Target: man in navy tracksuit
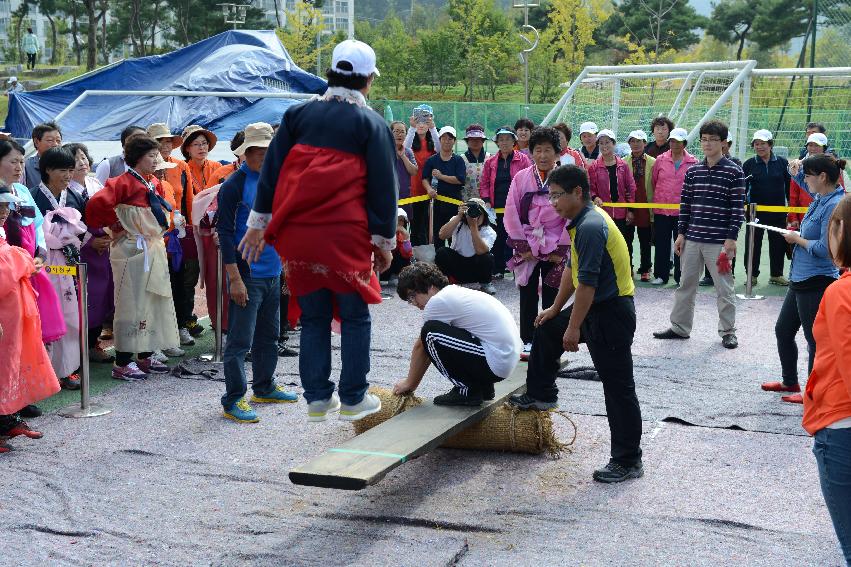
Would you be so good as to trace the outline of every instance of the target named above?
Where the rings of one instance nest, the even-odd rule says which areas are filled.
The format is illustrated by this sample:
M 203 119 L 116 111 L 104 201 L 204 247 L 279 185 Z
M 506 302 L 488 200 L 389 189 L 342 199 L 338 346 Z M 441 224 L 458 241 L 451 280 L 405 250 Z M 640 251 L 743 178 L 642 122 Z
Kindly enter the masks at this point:
M 226 418 L 243 423 L 259 422 L 258 417 L 244 397 L 247 391 L 247 383 L 244 365 L 246 352 L 252 351 L 253 394 L 251 401 L 257 403 L 272 403 L 295 402 L 298 396 L 275 385 L 273 377 L 278 362 L 277 343 L 279 332 L 279 317 L 281 261 L 276 251 L 269 247 L 249 264 L 237 254 L 236 246 L 247 230 L 247 220 L 256 195 L 261 166 L 273 135 L 272 127 L 265 123 L 255 123 L 245 127 L 245 139 L 237 155 L 244 155 L 244 164 L 222 184 L 218 194 L 218 215 L 217 228 L 223 261 L 228 276 L 229 306 L 229 333 L 223 357 L 226 391 L 221 400 Z

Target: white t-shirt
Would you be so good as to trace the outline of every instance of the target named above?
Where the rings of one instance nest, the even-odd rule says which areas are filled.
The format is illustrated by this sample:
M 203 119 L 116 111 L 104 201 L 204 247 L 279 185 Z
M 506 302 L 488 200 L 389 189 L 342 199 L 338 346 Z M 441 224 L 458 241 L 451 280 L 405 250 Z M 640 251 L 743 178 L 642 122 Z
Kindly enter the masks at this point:
M 496 299 L 488 294 L 455 285 L 449 285 L 430 298 L 423 312 L 424 321 L 436 320 L 467 331 L 480 340 L 483 348 L 488 365 L 494 374 L 503 378 L 509 377 L 518 363 L 520 352 L 522 347 L 517 326 L 512 315 L 506 307 Z
M 452 238 L 450 248 L 456 251 L 462 256 L 467 257 L 471 257 L 477 255 L 472 240 L 472 234 L 469 227 L 466 222 L 462 222 L 452 234 Z M 488 225 L 484 225 L 479 228 L 480 237 L 487 246 L 489 250 L 493 247 L 497 236 L 495 230 Z

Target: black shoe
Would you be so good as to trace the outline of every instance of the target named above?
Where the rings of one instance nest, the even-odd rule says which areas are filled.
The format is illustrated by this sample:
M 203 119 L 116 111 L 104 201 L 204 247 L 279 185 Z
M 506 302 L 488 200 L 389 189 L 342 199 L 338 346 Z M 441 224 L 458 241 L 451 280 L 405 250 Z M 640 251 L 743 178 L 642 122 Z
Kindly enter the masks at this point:
M 42 416 L 43 414 L 42 410 L 34 405 L 27 405 L 18 412 L 19 415 L 24 418 L 33 418 Z
M 285 342 L 278 342 L 277 347 L 277 351 L 278 357 L 296 357 L 299 353 L 295 350 L 286 346 Z
M 457 406 L 477 406 L 481 405 L 483 401 L 482 394 L 470 392 L 467 396 L 462 395 L 458 387 L 453 387 L 448 393 L 441 395 L 435 397 L 433 401 L 434 405 Z
M 704 287 L 710 286 L 714 286 L 714 282 L 711 277 L 712 276 L 704 276 L 699 282 L 699 286 Z
M 192 337 L 197 337 L 204 333 L 204 328 L 195 321 L 190 321 L 184 326 Z
M 550 402 L 538 400 L 527 394 L 523 394 L 521 395 L 514 395 L 510 396 L 508 401 L 509 405 L 522 409 L 531 409 L 545 411 L 554 410 L 558 408 L 558 401 Z
M 483 386 L 482 395 L 484 401 L 490 401 L 494 400 L 495 396 L 495 388 L 493 384 Z
M 729 349 L 733 349 L 737 348 L 738 344 L 737 338 L 735 334 L 730 333 L 722 337 L 722 344 L 725 348 Z
M 658 332 L 653 333 L 654 338 L 659 339 L 688 339 L 690 336 L 683 336 L 677 333 L 669 328 L 664 331 Z
M 610 461 L 605 467 L 595 470 L 592 476 L 595 481 L 606 483 L 618 483 L 629 479 L 642 477 L 644 472 L 642 463 L 639 462 L 634 465 L 627 467 L 614 462 Z

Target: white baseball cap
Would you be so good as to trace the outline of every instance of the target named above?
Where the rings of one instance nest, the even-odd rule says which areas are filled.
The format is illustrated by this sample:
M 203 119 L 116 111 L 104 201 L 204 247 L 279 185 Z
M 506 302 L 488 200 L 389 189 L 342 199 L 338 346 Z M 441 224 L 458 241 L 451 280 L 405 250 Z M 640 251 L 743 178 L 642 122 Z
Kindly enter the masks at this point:
M 811 143 L 815 143 L 824 147 L 828 146 L 828 140 L 825 134 L 821 133 L 812 133 L 807 139 L 807 144 Z
M 10 76 L 8 79 L 7 83 L 10 84 L 16 82 L 18 80 L 16 76 Z
M 682 128 L 674 128 L 670 133 L 668 137 L 669 140 L 673 139 L 682 142 L 686 142 L 688 138 L 688 133 L 686 129 Z
M 439 130 L 438 134 L 438 138 L 442 137 L 445 134 L 450 134 L 453 138 L 457 138 L 457 134 L 455 128 L 451 126 L 444 126 Z
M 647 142 L 648 138 L 645 131 L 638 129 L 640 130 L 634 130 L 628 134 L 627 140 L 631 139 L 635 139 Z
M 593 122 L 583 122 L 580 126 L 580 134 L 586 133 L 597 134 L 598 130 L 598 126 Z
M 752 142 L 757 140 L 761 141 L 768 142 L 773 140 L 773 136 L 771 132 L 765 129 L 761 129 L 756 131 L 755 131 L 752 137 Z
M 331 69 L 335 72 L 348 76 L 354 75 L 367 76 L 373 74 L 381 76 L 376 66 L 376 56 L 374 50 L 367 44 L 357 40 L 348 39 L 339 43 L 333 50 L 332 57 Z M 343 68 L 339 67 L 341 63 L 346 63 Z
M 398 207 L 400 208 L 397 208 L 397 220 L 399 216 L 400 217 L 404 217 L 407 222 L 408 218 L 408 215 L 406 211 L 402 208 Z
M 606 137 L 610 138 L 614 142 L 618 142 L 615 134 L 612 130 L 608 129 L 604 129 L 598 132 L 596 138 L 599 142 L 600 137 Z

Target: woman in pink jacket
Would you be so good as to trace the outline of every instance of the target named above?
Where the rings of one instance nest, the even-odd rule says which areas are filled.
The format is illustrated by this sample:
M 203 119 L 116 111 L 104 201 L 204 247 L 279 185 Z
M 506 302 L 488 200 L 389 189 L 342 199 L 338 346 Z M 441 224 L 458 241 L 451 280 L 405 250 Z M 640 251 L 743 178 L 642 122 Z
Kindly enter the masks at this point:
M 688 132 L 683 128 L 674 128 L 669 135 L 670 149 L 658 156 L 652 170 L 652 183 L 654 187 L 653 203 L 679 205 L 686 172 L 699 161 L 686 150 Z M 670 275 L 672 242 L 677 236 L 679 209 L 654 209 L 654 241 L 655 249 L 653 285 L 664 285 L 668 283 Z M 674 279 L 678 284 L 680 279 L 680 265 L 679 256 L 674 257 Z
M 555 300 L 569 247 L 569 235 L 564 229 L 566 222 L 549 203 L 548 175 L 557 164 L 560 153 L 560 139 L 557 131 L 549 127 L 538 127 L 532 133 L 529 144 L 533 165 L 517 173 L 511 184 L 505 206 L 504 225 L 514 254 L 508 263 L 520 292 L 520 332 L 524 347 L 521 359 L 528 358 L 534 332 L 534 321 L 538 313 L 539 287 L 541 280 L 541 305 L 543 309 L 550 307 Z
M 504 224 L 504 216 L 502 211 L 505 207 L 510 185 L 512 181 L 518 172 L 532 165 L 530 158 L 526 154 L 514 149 L 517 137 L 513 129 L 508 126 L 503 126 L 497 130 L 493 141 L 498 145 L 499 152 L 487 159 L 484 164 L 480 181 L 479 190 L 480 197 L 490 206 L 497 210 L 496 216 L 497 220 L 496 227 L 497 238 L 492 248 L 492 252 L 494 256 L 494 267 L 493 272 L 495 277 L 502 278 L 506 270 L 506 264 L 511 256 L 511 248 L 506 244 L 507 236 Z
M 601 155 L 588 167 L 588 172 L 591 196 L 597 205 L 602 202 L 635 203 L 636 188 L 634 178 L 627 164 L 614 153 L 616 142 L 615 134 L 610 129 L 603 129 L 597 135 L 597 144 Z M 633 210 L 621 207 L 610 207 L 604 209 L 615 222 L 627 242 L 630 258 L 632 260 L 632 237 L 627 238 L 627 226 L 632 224 L 634 217 Z

